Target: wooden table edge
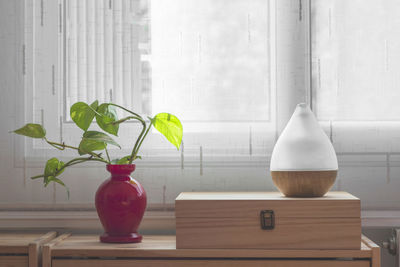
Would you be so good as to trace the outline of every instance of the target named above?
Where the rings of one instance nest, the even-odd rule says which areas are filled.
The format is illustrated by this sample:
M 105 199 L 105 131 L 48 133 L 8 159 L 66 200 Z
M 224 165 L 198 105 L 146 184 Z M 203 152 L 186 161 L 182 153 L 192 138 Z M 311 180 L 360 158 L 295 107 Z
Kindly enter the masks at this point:
M 362 241 L 366 246 L 370 248 L 371 252 L 371 267 L 376 267 L 380 266 L 381 257 L 380 252 L 380 246 L 379 246 L 372 241 L 367 237 L 364 235 L 362 235 Z
M 42 267 L 51 267 L 51 250 L 53 246 L 55 246 L 71 235 L 71 233 L 64 233 L 47 243 L 43 245 L 42 258 Z
M 158 248 L 133 248 L 115 247 L 111 248 L 106 246 L 96 246 L 99 242 L 92 242 L 93 238 L 88 240 L 87 249 L 83 250 L 81 246 L 76 248 L 68 247 L 57 247 L 64 239 L 70 237 L 69 236 L 56 240 L 46 248 L 46 253 L 50 253 L 49 257 L 113 257 L 144 258 L 159 257 L 168 258 L 217 258 L 222 257 L 227 258 L 231 257 L 236 258 L 310 258 L 314 257 L 333 258 L 344 258 L 348 257 L 357 258 L 372 258 L 373 254 L 372 241 L 367 241 L 366 237 L 362 237 L 363 246 L 358 250 L 291 250 L 279 249 L 275 250 L 255 249 L 176 249 L 174 245 L 174 240 L 175 236 L 150 236 L 154 240 L 162 237 L 163 243 L 158 245 Z M 162 244 L 166 244 L 167 248 L 162 248 Z M 147 240 L 145 235 L 144 240 Z
M 48 242 L 53 239 L 57 236 L 57 232 L 53 231 L 51 231 L 41 236 L 28 244 L 28 257 L 29 267 L 38 267 L 39 263 L 39 260 L 41 256 L 41 245 L 42 245 Z

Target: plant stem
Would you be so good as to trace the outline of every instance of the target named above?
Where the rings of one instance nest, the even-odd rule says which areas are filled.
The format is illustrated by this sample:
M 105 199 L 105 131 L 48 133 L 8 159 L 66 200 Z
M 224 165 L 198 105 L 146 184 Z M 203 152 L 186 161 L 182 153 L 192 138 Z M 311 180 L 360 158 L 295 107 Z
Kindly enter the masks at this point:
M 105 146 L 105 149 L 108 160 L 109 163 L 111 163 L 110 157 L 108 151 L 107 146 Z
M 151 128 L 153 122 L 150 119 L 150 123 L 148 127 L 146 132 L 140 141 L 140 142 L 136 148 L 135 154 L 134 152 L 132 155 L 130 161 L 130 163 L 135 159 L 140 148 L 149 131 Z
M 106 163 L 110 163 L 103 159 L 93 158 L 94 157 L 89 157 L 87 158 L 76 158 L 69 161 L 62 167 L 58 170 L 57 169 L 57 174 L 54 176 L 57 176 L 61 171 L 70 166 L 82 163 L 88 161 L 96 161 Z M 32 179 L 36 179 L 41 178 L 46 176 L 43 174 L 41 175 L 37 175 L 30 178 Z
M 133 161 L 136 154 L 137 154 L 136 150 L 137 152 L 137 147 L 139 143 L 140 142 L 142 137 L 145 133 L 146 129 L 146 123 L 144 120 L 140 122 L 142 122 L 142 127 L 143 127 L 141 132 L 137 139 L 133 148 L 131 154 L 129 162 L 129 164 L 132 164 Z
M 143 120 L 143 119 L 140 115 L 125 108 L 119 105 L 111 103 L 106 103 L 109 105 L 117 107 L 125 111 L 134 115 L 139 118 L 141 118 L 138 120 Z
M 64 150 L 66 148 L 74 149 L 79 151 L 79 148 L 77 147 L 67 145 L 64 143 L 60 143 L 49 141 L 48 139 L 44 138 L 45 141 L 52 146 L 60 150 Z M 103 159 L 100 154 L 97 154 L 93 152 L 87 152 L 88 154 L 98 158 Z
M 57 169 L 57 174 L 54 176 L 56 176 L 63 170 L 68 167 L 88 161 L 96 161 L 103 162 L 108 164 L 110 162 L 105 161 L 104 159 L 100 159 L 89 157 L 87 158 L 76 158 L 69 161 L 62 167 L 58 170 Z
M 146 133 L 145 135 L 146 129 L 146 123 L 145 121 L 140 115 L 125 108 L 116 104 L 110 103 L 108 103 L 108 104 L 119 108 L 137 117 L 134 118 L 138 120 L 142 123 L 142 130 L 138 137 L 132 150 L 129 162 L 131 165 L 134 159 L 137 154 L 138 148 L 143 140 L 141 139 L 143 138 L 148 134 Z
M 113 125 L 118 124 L 131 119 L 136 119 L 140 121 L 142 120 L 138 117 L 134 116 L 128 116 L 130 117 L 126 117 L 117 121 L 109 123 L 110 124 L 111 124 Z
M 40 175 L 32 176 L 31 179 L 36 179 L 40 178 L 45 177 L 43 173 L 42 175 Z
M 109 162 L 103 159 L 101 159 L 90 157 L 86 158 L 80 157 L 82 158 L 76 158 L 69 161 L 61 168 L 59 169 L 61 170 L 66 167 L 79 163 L 86 161 L 96 161 L 106 163 L 108 164 Z M 78 161 L 80 162 L 77 162 Z M 76 162 L 78 163 L 75 163 Z
M 44 138 L 46 142 L 54 147 L 55 147 L 60 150 L 64 150 L 65 148 L 69 148 L 77 150 L 79 150 L 79 148 L 67 145 L 63 143 L 59 143 L 50 141 L 46 138 Z

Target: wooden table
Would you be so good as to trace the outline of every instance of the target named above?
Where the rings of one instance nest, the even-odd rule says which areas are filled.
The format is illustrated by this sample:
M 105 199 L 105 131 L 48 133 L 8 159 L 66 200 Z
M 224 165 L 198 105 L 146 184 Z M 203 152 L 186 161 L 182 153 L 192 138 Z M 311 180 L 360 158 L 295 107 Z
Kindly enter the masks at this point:
M 151 267 L 155 266 L 172 267 L 194 266 L 203 267 L 225 266 L 234 267 L 244 266 L 257 267 L 310 267 L 314 266 L 327 267 L 380 267 L 380 248 L 367 238 L 363 236 L 360 250 L 270 250 L 248 249 L 176 249 L 175 236 L 145 236 L 142 243 L 136 244 L 106 244 L 98 242 L 98 236 L 75 235 L 64 234 L 44 246 L 43 251 L 43 267 L 121 267 L 142 266 Z
M 0 266 L 15 267 L 36 267 L 40 266 L 41 254 L 41 249 L 43 244 L 47 242 L 56 237 L 56 232 L 50 232 L 45 234 L 41 233 L 0 233 Z

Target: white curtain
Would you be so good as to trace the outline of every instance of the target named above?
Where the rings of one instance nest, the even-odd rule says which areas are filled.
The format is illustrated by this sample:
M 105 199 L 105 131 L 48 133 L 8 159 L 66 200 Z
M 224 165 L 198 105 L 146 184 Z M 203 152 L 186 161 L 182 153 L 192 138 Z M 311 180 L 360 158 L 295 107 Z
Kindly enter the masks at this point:
M 66 0 L 66 29 L 65 33 L 66 43 L 65 51 L 66 55 L 65 65 L 66 69 L 66 106 L 69 107 L 77 101 L 91 102 L 97 99 L 102 102 L 111 101 L 124 106 L 130 109 L 134 109 L 138 112 L 148 112 L 149 106 L 144 96 L 148 95 L 150 88 L 141 83 L 149 79 L 149 71 L 144 67 L 148 64 L 146 56 L 149 52 L 148 11 L 147 1 L 127 0 Z

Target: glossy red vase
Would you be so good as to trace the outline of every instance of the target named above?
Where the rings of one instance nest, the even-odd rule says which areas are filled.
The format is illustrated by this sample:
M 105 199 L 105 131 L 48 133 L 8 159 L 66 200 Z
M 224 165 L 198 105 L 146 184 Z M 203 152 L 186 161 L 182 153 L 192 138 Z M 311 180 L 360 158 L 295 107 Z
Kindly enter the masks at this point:
M 127 165 L 107 165 L 107 170 L 111 173 L 111 177 L 101 184 L 96 193 L 95 202 L 98 215 L 105 231 L 100 237 L 100 242 L 113 243 L 136 243 L 141 242 L 142 237 L 137 231 L 145 211 L 147 200 L 145 191 L 141 185 L 129 175 L 136 169 L 134 164 Z

